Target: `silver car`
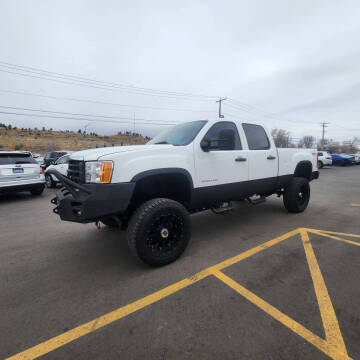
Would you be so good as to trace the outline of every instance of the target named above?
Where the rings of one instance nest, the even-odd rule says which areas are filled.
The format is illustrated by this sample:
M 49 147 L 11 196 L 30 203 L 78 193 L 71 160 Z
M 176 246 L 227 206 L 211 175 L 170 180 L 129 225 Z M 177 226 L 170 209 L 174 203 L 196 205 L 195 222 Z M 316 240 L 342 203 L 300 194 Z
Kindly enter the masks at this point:
M 41 195 L 44 189 L 45 180 L 42 169 L 39 163 L 35 160 L 30 152 L 0 151 L 0 192 L 19 191 L 30 191 L 33 196 Z

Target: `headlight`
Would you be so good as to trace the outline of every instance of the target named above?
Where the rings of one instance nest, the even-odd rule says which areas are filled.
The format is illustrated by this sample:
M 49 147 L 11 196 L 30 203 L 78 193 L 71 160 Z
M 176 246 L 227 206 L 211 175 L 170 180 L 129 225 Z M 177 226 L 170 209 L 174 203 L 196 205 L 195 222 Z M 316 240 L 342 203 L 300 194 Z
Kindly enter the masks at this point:
M 100 161 L 98 162 L 86 162 L 85 165 L 85 182 L 88 183 L 110 183 L 111 181 L 112 174 L 113 168 L 113 162 L 111 161 Z

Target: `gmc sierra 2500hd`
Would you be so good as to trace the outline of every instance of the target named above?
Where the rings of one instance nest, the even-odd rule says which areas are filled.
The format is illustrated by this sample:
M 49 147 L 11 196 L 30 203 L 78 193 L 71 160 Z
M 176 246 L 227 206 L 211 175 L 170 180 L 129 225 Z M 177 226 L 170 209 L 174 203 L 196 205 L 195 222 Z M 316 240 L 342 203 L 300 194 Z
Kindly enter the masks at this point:
M 317 165 L 317 151 L 313 149 L 277 149 L 270 134 L 260 125 L 220 119 L 215 121 L 195 121 L 180 124 L 165 131 L 144 145 L 116 147 L 82 151 L 71 154 L 69 163 L 68 176 L 63 176 L 55 170 L 49 170 L 64 184 L 51 202 L 56 205 L 54 212 L 60 215 L 62 220 L 84 223 L 101 221 L 105 225 L 127 229 L 127 238 L 130 249 L 138 258 L 149 265 L 158 266 L 167 264 L 178 258 L 185 249 L 191 236 L 189 214 L 211 208 L 216 212 L 223 212 L 229 208 L 229 202 L 247 199 L 254 204 L 264 201 L 266 197 L 275 194 L 282 195 L 285 208 L 290 212 L 297 213 L 305 210 L 309 202 L 310 192 L 309 182 L 319 176 Z

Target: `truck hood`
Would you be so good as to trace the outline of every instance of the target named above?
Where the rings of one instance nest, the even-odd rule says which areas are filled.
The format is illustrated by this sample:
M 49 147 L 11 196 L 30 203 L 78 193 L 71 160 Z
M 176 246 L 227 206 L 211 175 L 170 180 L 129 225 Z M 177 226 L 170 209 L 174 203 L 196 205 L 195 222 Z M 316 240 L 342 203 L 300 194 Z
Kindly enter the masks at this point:
M 98 160 L 102 157 L 108 155 L 117 153 L 139 151 L 147 151 L 145 152 L 162 149 L 167 150 L 174 148 L 174 145 L 160 144 L 155 145 L 140 145 L 120 146 L 114 147 L 98 148 L 92 149 L 76 152 L 71 154 L 70 159 L 73 160 L 94 161 Z

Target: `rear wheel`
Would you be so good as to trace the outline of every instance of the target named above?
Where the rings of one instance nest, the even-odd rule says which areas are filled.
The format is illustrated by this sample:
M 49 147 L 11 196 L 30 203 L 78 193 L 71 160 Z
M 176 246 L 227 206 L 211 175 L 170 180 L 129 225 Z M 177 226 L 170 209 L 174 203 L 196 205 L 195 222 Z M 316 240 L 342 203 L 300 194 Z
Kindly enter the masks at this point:
M 36 196 L 38 196 L 42 194 L 44 190 L 44 185 L 40 185 L 42 186 L 38 186 L 30 190 L 31 195 Z
M 190 222 L 189 212 L 179 203 L 169 199 L 161 198 L 157 198 L 146 202 L 138 208 L 130 220 L 127 232 L 128 245 L 135 256 L 145 263 L 152 266 L 160 266 L 165 265 L 174 261 L 183 253 L 191 237 Z
M 285 208 L 290 212 L 294 213 L 298 213 L 302 212 L 307 208 L 310 198 L 310 187 L 308 179 L 298 177 L 294 177 L 291 182 L 289 186 L 286 187 L 283 196 L 283 200 Z
M 323 168 L 324 165 L 322 161 L 318 161 L 318 168 Z

